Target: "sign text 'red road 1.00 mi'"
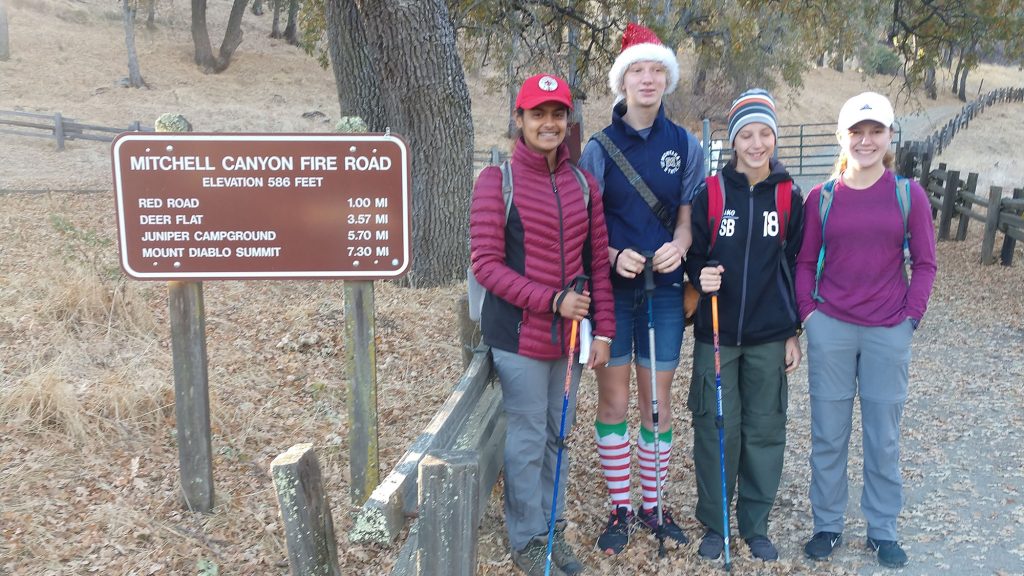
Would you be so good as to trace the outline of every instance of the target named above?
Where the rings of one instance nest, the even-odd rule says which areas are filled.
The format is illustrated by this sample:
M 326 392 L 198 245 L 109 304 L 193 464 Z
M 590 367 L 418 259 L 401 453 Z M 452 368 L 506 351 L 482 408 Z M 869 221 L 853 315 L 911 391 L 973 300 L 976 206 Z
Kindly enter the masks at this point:
M 343 278 L 376 279 L 400 277 L 410 267 L 410 160 L 405 142 L 390 134 L 276 134 L 124 133 L 114 140 L 112 154 L 122 268 L 132 278 L 154 280 L 208 280 L 254 278 Z

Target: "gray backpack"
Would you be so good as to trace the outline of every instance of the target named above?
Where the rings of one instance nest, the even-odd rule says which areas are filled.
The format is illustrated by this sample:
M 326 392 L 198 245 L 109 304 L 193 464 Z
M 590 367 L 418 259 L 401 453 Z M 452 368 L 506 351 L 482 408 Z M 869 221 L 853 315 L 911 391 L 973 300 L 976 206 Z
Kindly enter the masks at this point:
M 487 290 L 476 280 L 470 265 L 467 269 L 467 281 L 469 308 L 469 314 L 471 319 L 478 322 L 480 321 L 483 304 Z M 499 166 L 502 177 L 502 192 L 505 208 L 505 219 L 506 227 L 512 205 L 513 189 L 513 183 L 510 160 L 505 160 Z M 582 189 L 585 203 L 589 212 L 590 191 L 588 183 L 584 174 L 575 164 L 568 163 Z M 588 237 L 589 235 L 589 222 L 588 224 Z

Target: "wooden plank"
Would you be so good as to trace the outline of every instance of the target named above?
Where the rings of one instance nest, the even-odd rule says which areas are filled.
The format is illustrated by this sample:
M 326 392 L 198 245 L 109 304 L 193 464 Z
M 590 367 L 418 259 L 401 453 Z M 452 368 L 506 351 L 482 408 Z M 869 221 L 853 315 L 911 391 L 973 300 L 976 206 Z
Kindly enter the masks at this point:
M 1021 209 L 1007 209 L 1008 199 L 1003 199 L 1002 203 L 1004 211 L 1001 215 L 1001 223 L 1007 225 L 1003 228 L 1004 234 L 1004 240 L 1000 252 L 1000 263 L 1004 266 L 1010 266 L 1012 263 L 1017 241 L 1020 238 L 1017 233 L 1024 237 L 1024 219 L 1019 218 L 1024 211 L 1024 207 Z M 1024 188 L 1016 188 L 1013 193 L 1013 199 L 1024 199 Z M 1011 222 L 1011 217 L 1017 220 L 1017 222 Z
M 60 151 L 64 150 L 65 139 L 62 115 L 59 112 L 54 114 L 54 136 L 56 140 L 56 149 Z
M 403 457 L 395 467 L 372 493 L 357 515 L 350 536 L 351 541 L 389 544 L 404 526 L 406 516 L 415 512 L 417 493 L 416 475 L 419 463 L 428 451 L 447 448 L 458 434 L 459 428 L 474 408 L 483 392 L 492 372 L 492 365 L 489 349 L 485 347 L 476 352 L 469 366 L 449 397 L 425 429 L 410 445 Z
M 284 525 L 291 574 L 295 576 L 340 576 L 335 536 L 329 500 L 324 491 L 319 463 L 311 443 L 295 444 L 271 462 L 271 472 Z
M 959 184 L 959 171 L 949 171 L 946 179 L 939 216 L 938 240 L 949 240 L 950 236 L 951 219 L 955 202 L 958 196 Z
M 363 505 L 380 480 L 378 445 L 377 384 L 376 375 L 374 298 L 373 283 L 369 281 L 345 281 L 344 293 L 345 307 L 346 362 L 349 382 L 347 391 L 350 482 L 350 496 L 352 504 Z
M 425 457 L 419 465 L 419 502 L 421 527 L 430 527 L 429 531 L 421 529 L 417 539 L 418 544 L 416 573 L 420 576 L 471 576 L 476 573 L 478 544 L 477 531 L 479 514 L 478 475 L 477 455 L 475 451 L 435 451 Z
M 212 511 L 214 498 L 206 342 L 205 337 L 205 319 L 202 286 L 201 282 L 168 282 L 168 301 L 171 332 L 175 395 L 175 410 L 181 489 L 184 503 L 188 509 L 208 513 Z
M 965 217 L 975 221 L 984 222 L 986 218 L 984 213 L 980 214 L 972 211 L 969 207 L 963 206 L 956 206 L 953 211 L 957 213 L 963 218 Z M 987 200 L 985 204 L 980 207 L 984 208 L 987 206 Z M 957 238 L 957 240 L 963 240 L 963 238 Z
M 502 403 L 502 395 L 500 387 L 496 382 L 485 390 L 477 403 L 477 407 L 467 420 L 452 446 L 455 450 L 472 450 L 479 454 L 479 470 L 480 510 L 486 510 L 493 487 L 502 468 L 507 422 Z
M 973 195 L 977 188 L 978 174 L 970 172 L 963 191 L 961 191 L 960 198 L 966 211 L 958 209 L 960 216 L 955 239 L 962 242 L 966 237 L 970 220 L 970 216 L 971 200 L 967 198 Z
M 1000 210 L 1000 201 L 1002 194 L 1002 188 L 997 186 L 990 187 L 989 204 L 988 205 L 982 242 L 981 261 L 982 265 L 989 265 L 994 263 L 993 253 L 995 241 L 995 236 L 998 225 Z
M 481 333 L 480 324 L 469 317 L 469 302 L 467 294 L 463 294 L 459 299 L 457 305 L 457 313 L 463 362 L 463 368 L 467 367 L 472 360 L 474 352 L 477 347 L 481 342 Z

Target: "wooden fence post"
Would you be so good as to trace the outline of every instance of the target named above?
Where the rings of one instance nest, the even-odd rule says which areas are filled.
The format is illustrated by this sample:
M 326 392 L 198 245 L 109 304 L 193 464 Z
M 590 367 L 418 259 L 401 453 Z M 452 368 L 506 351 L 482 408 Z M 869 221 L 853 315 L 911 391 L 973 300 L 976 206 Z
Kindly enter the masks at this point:
M 1011 266 L 1016 245 L 1016 239 L 1009 234 L 1004 234 L 1004 241 L 1001 248 L 1000 255 L 1000 263 L 1004 266 Z M 1016 188 L 1013 193 L 1013 199 L 1024 199 L 1024 188 Z M 1012 212 L 1019 216 L 1024 214 L 1024 210 L 1018 209 Z
M 981 262 L 984 265 L 989 265 L 995 262 L 993 255 L 995 240 L 995 236 L 998 225 L 999 215 L 1001 210 L 1002 188 L 997 186 L 991 186 L 985 222 L 985 227 L 982 241 Z
M 479 507 L 478 456 L 473 450 L 436 452 L 427 455 L 419 465 L 419 507 L 420 512 L 416 572 L 418 576 L 471 576 L 476 573 L 478 541 L 477 531 L 480 513 Z
M 464 369 L 468 367 L 473 358 L 474 352 L 481 339 L 481 333 L 480 324 L 469 317 L 469 302 L 467 294 L 463 294 L 459 299 L 457 305 L 457 313 L 460 336 L 460 343 L 462 350 L 462 356 Z
M 56 151 L 63 151 L 65 147 L 65 137 L 63 119 L 61 113 L 59 112 L 54 114 L 54 136 L 56 140 Z
M 962 241 L 966 239 L 970 218 L 969 214 L 972 206 L 972 201 L 970 197 L 961 195 L 961 211 L 959 217 L 958 226 L 955 238 L 956 241 Z M 964 191 L 972 194 L 976 194 L 978 174 L 971 172 L 968 176 Z
M 955 203 L 958 198 L 959 182 L 959 171 L 947 171 L 941 211 L 940 214 L 938 240 L 949 240 L 952 214 Z
M 378 447 L 378 428 L 374 300 L 373 283 L 368 281 L 345 281 L 344 293 L 345 305 L 346 359 L 349 380 L 347 395 L 349 434 L 350 496 L 353 504 L 362 505 L 380 482 Z
M 287 451 L 277 456 L 271 463 L 271 472 L 285 529 L 290 569 L 293 576 L 340 576 L 333 522 L 329 501 L 323 489 L 319 464 L 311 443 L 295 444 Z

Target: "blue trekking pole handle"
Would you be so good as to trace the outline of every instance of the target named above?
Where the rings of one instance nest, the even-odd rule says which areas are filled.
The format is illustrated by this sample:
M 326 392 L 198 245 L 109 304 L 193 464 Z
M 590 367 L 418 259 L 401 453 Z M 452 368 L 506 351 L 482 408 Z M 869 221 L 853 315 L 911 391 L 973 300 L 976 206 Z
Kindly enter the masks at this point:
M 557 516 L 558 490 L 560 478 L 561 464 L 564 446 L 565 427 L 573 367 L 574 366 L 573 357 L 579 324 L 578 320 L 573 320 L 570 334 L 564 390 L 561 414 L 553 493 L 546 554 L 545 576 L 550 576 L 552 558 L 554 533 Z M 581 294 L 588 276 L 580 275 L 573 279 L 570 286 L 575 293 Z
M 716 291 L 711 294 L 714 357 L 715 363 L 716 409 L 715 423 L 718 433 L 720 456 L 721 495 L 722 506 L 724 567 L 727 572 L 731 570 L 729 526 L 729 508 L 728 504 L 724 430 L 724 417 L 722 391 L 719 330 L 718 303 L 718 292 Z M 714 260 L 709 260 L 706 265 L 710 267 L 716 267 L 720 264 Z

